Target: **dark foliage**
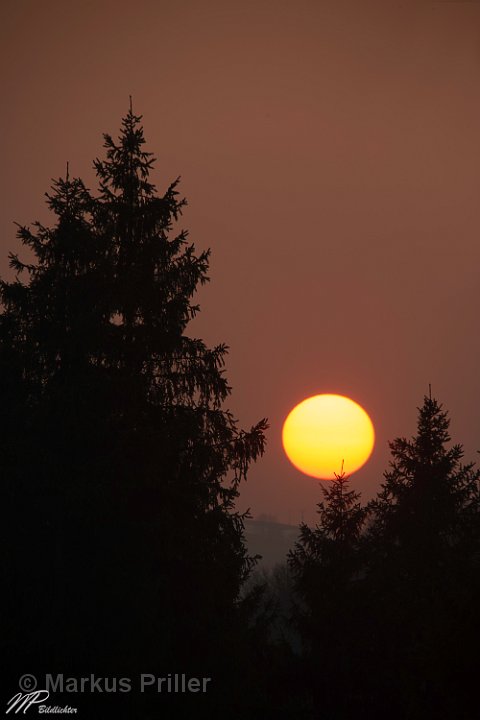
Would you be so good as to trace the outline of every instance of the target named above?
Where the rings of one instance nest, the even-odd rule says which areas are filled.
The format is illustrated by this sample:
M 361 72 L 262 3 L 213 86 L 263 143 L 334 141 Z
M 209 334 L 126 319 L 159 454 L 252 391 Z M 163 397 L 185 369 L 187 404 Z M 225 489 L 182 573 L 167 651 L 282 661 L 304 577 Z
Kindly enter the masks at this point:
M 95 672 L 110 676 L 120 672 L 182 672 L 215 676 L 217 687 L 233 688 L 237 655 L 243 649 L 240 629 L 239 590 L 252 565 L 244 543 L 243 519 L 234 506 L 249 465 L 264 452 L 265 419 L 246 433 L 224 405 L 230 391 L 223 372 L 226 345 L 210 349 L 200 340 L 186 335 L 187 325 L 199 310 L 192 300 L 198 286 L 207 281 L 209 251 L 198 254 L 183 230 L 172 236 L 173 227 L 187 202 L 178 196 L 178 179 L 159 197 L 148 177 L 154 160 L 145 150 L 141 118 L 129 110 L 117 142 L 105 134 L 106 159 L 94 162 L 101 189 L 95 197 L 78 178 L 57 180 L 46 200 L 57 221 L 53 227 L 19 227 L 19 238 L 33 253 L 34 261 L 26 265 L 14 254 L 10 263 L 18 275 L 14 282 L 1 282 L 0 355 L 3 413 L 2 473 L 4 478 L 4 526 L 10 551 L 6 571 L 9 629 L 7 641 L 20 675 L 28 668 L 44 672 Z
M 449 447 L 449 419 L 437 401 L 427 396 L 419 412 L 417 435 L 410 440 L 399 438 L 390 444 L 392 460 L 377 498 L 362 509 L 359 494 L 347 489 L 347 478 L 339 475 L 330 488 L 323 490 L 325 500 L 319 504 L 319 523 L 315 529 L 302 525 L 300 539 L 288 560 L 294 575 L 298 609 L 296 615 L 304 645 L 303 655 L 305 690 L 313 698 L 314 716 L 337 718 L 367 717 L 372 718 L 475 718 L 477 697 L 474 678 L 480 626 L 478 621 L 480 544 L 479 540 L 480 510 L 479 473 L 472 464 L 462 465 L 462 446 Z
M 314 530 L 303 523 L 300 528 L 300 537 L 289 557 L 289 565 L 294 578 L 297 595 L 296 618 L 303 643 L 304 675 L 307 679 L 315 708 L 329 716 L 338 718 L 351 717 L 355 710 L 356 691 L 354 686 L 357 671 L 359 634 L 362 621 L 358 611 L 358 588 L 362 567 L 362 530 L 366 521 L 366 510 L 360 506 L 359 493 L 349 489 L 349 480 L 342 470 L 329 487 L 322 487 L 324 499 L 318 505 L 318 522 Z M 340 688 L 350 688 L 349 692 L 340 692 Z
M 476 702 L 473 681 L 473 664 L 476 657 L 479 625 L 477 617 L 480 547 L 479 542 L 480 498 L 479 487 L 480 473 L 472 464 L 462 465 L 463 448 L 459 445 L 449 446 L 449 417 L 437 401 L 428 396 L 419 410 L 417 433 L 411 440 L 399 438 L 390 444 L 392 460 L 378 497 L 371 505 L 373 521 L 367 540 L 369 565 L 368 580 L 369 601 L 376 610 L 372 623 L 376 677 L 386 692 L 398 692 L 397 714 L 401 717 L 472 717 L 473 706 Z

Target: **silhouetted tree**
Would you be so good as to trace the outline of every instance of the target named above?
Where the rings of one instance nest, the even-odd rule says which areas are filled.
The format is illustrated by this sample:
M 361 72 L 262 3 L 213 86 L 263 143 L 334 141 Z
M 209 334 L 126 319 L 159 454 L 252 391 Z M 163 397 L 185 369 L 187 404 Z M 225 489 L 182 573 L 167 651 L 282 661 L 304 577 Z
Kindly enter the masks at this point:
M 472 464 L 462 465 L 463 448 L 459 444 L 449 448 L 449 420 L 440 403 L 428 396 L 419 410 L 417 433 L 411 440 L 399 438 L 390 443 L 392 461 L 377 499 L 370 504 L 374 519 L 369 534 L 369 581 L 371 606 L 375 613 L 372 624 L 374 641 L 372 673 L 387 697 L 394 694 L 401 699 L 396 710 L 399 717 L 424 717 L 437 712 L 444 718 L 469 717 L 469 703 L 472 698 L 471 636 L 479 627 L 475 605 L 478 597 L 479 521 L 479 472 Z
M 21 241 L 33 251 L 34 260 L 28 264 L 11 254 L 11 265 L 18 274 L 14 282 L 1 282 L 0 360 L 7 396 L 5 419 L 13 449 L 3 451 L 7 503 L 4 514 L 13 551 L 8 573 L 13 629 L 12 645 L 23 643 L 22 659 L 82 664 L 90 657 L 119 663 L 179 658 L 197 668 L 203 657 L 221 663 L 219 648 L 228 627 L 234 626 L 239 589 L 252 564 L 245 547 L 242 517 L 234 507 L 249 466 L 264 450 L 264 419 L 248 432 L 238 429 L 236 420 L 224 405 L 230 390 L 223 373 L 226 345 L 211 348 L 184 333 L 199 307 L 191 301 L 199 284 L 207 282 L 209 251 L 197 254 L 185 231 L 170 236 L 186 202 L 178 198 L 177 179 L 161 197 L 148 177 L 154 160 L 145 150 L 141 118 L 129 110 L 117 141 L 105 134 L 106 159 L 94 161 L 101 191 L 95 197 L 78 178 L 57 180 L 47 202 L 56 217 L 55 227 L 18 228 Z M 22 613 L 33 620 L 20 627 Z M 22 271 L 29 275 L 26 284 L 19 280 Z M 26 561 L 33 570 L 25 578 Z
M 300 527 L 300 536 L 289 556 L 289 563 L 299 601 L 297 607 L 297 620 L 304 647 L 303 660 L 305 667 L 304 674 L 313 697 L 315 713 L 337 718 L 352 717 L 356 705 L 355 675 L 359 664 L 358 633 L 360 619 L 358 615 L 357 586 L 361 579 L 362 563 L 362 530 L 366 521 L 367 510 L 360 505 L 360 493 L 349 488 L 349 479 L 342 470 L 328 487 L 322 487 L 324 499 L 318 505 L 319 522 L 313 529 L 302 523 Z
M 470 547 L 479 507 L 478 483 L 480 476 L 473 463 L 462 465 L 463 449 L 461 445 L 447 446 L 450 440 L 448 430 L 450 421 L 439 403 L 430 397 L 425 397 L 423 406 L 419 410 L 417 435 L 410 440 L 398 438 L 389 444 L 393 459 L 379 495 L 372 505 L 375 515 L 375 522 L 372 533 L 382 533 L 383 542 L 400 549 L 413 571 L 416 561 L 420 561 L 418 547 L 422 547 L 421 560 L 423 573 L 425 565 L 435 557 L 445 561 L 448 554 L 460 550 L 462 554 Z

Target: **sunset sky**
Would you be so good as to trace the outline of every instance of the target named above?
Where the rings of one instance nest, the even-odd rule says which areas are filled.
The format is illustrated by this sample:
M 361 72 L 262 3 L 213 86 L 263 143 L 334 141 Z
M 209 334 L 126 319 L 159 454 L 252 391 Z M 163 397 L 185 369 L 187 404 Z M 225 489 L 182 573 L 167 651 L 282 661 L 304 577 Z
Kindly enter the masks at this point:
M 2 3 L 0 11 L 2 106 L 2 130 L 0 275 L 11 280 L 7 251 L 19 249 L 14 223 L 51 222 L 43 200 L 52 178 L 63 175 L 68 160 L 71 173 L 95 188 L 92 160 L 102 154 L 102 132 L 117 133 L 131 93 L 135 112 L 143 114 L 147 146 L 158 158 L 153 178 L 160 193 L 179 175 L 188 204 L 181 223 L 200 250 L 211 247 L 210 283 L 197 296 L 203 310 L 189 331 L 211 345 L 225 341 L 231 347 L 226 374 L 234 390 L 228 404 L 245 428 L 267 415 L 270 422 L 267 453 L 252 470 L 241 494 L 240 510 L 250 506 L 255 517 L 265 512 L 286 523 L 313 519 L 320 481 L 300 474 L 286 459 L 281 446 L 281 424 L 293 406 L 309 395 L 326 392 L 347 395 L 363 405 L 375 424 L 377 443 L 371 460 L 351 480 L 368 500 L 378 489 L 389 460 L 388 440 L 415 432 L 416 411 L 429 387 L 451 413 L 453 440 L 464 443 L 467 461 L 476 459 L 480 444 L 480 2 L 340 2 L 264 0 L 138 0 L 84 0 L 80 2 L 19 0 Z

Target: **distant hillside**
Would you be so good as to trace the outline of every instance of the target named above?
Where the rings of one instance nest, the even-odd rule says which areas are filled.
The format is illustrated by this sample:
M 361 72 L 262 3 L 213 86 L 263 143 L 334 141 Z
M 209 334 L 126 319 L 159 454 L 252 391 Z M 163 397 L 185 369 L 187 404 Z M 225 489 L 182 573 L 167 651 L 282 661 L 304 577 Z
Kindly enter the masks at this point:
M 263 560 L 259 561 L 259 567 L 271 568 L 277 564 L 286 562 L 286 557 L 289 550 L 292 549 L 299 533 L 299 527 L 280 523 L 270 520 L 252 520 L 245 520 L 245 534 L 250 555 L 261 555 Z

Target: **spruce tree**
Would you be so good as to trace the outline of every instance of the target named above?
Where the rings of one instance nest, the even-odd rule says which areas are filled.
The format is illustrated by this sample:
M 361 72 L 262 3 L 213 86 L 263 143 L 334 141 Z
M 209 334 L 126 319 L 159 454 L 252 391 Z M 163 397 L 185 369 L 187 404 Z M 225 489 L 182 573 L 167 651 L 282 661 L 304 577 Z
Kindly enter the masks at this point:
M 197 253 L 186 231 L 172 232 L 187 202 L 178 195 L 178 178 L 160 197 L 150 179 L 154 156 L 145 151 L 141 118 L 129 108 L 117 141 L 105 134 L 106 159 L 94 161 L 100 189 L 96 196 L 78 178 L 57 180 L 47 202 L 57 219 L 54 227 L 19 227 L 19 239 L 34 252 L 31 264 L 11 255 L 11 264 L 18 278 L 1 284 L 0 361 L 6 375 L 1 382 L 15 388 L 4 425 L 15 427 L 16 452 L 4 453 L 7 529 L 13 550 L 9 573 L 13 616 L 18 622 L 32 595 L 36 597 L 34 620 L 24 627 L 24 653 L 36 661 L 40 637 L 48 638 L 40 661 L 95 658 L 136 663 L 143 659 L 215 657 L 226 627 L 234 625 L 239 589 L 253 562 L 244 546 L 243 517 L 234 507 L 251 462 L 264 452 L 265 419 L 246 433 L 225 405 L 231 390 L 223 373 L 227 346 L 209 347 L 185 331 L 199 309 L 193 298 L 198 286 L 208 281 L 209 250 Z M 41 567 L 41 558 L 49 558 L 49 579 L 45 586 L 40 569 L 27 577 L 20 570 L 29 556 Z
M 448 415 L 436 399 L 425 396 L 423 405 L 419 410 L 416 436 L 410 439 L 398 438 L 390 443 L 392 458 L 389 470 L 385 473 L 381 491 L 371 505 L 375 520 L 371 529 L 372 536 L 382 537 L 383 554 L 389 558 L 396 557 L 403 565 L 402 574 L 412 578 L 418 570 L 418 577 L 425 579 L 425 573 L 432 573 L 432 577 L 444 571 L 446 565 L 470 554 L 475 543 L 476 527 L 480 502 L 479 487 L 480 471 L 475 469 L 474 463 L 462 464 L 463 447 L 458 444 L 448 447 L 450 440 Z
M 475 608 L 478 598 L 478 576 L 480 501 L 479 486 L 480 474 L 473 463 L 462 464 L 463 450 L 461 445 L 450 446 L 449 419 L 441 404 L 428 395 L 419 409 L 416 435 L 410 439 L 398 438 L 390 444 L 392 459 L 379 495 L 370 505 L 373 519 L 369 534 L 369 590 L 372 612 L 373 659 L 372 675 L 378 677 L 388 696 L 396 692 L 402 700 L 397 709 L 399 717 L 421 717 L 433 712 L 447 718 L 460 717 L 469 712 L 472 639 L 478 627 Z
M 366 517 L 366 510 L 360 505 L 360 493 L 349 488 L 349 478 L 342 470 L 340 474 L 335 473 L 335 478 L 329 487 L 321 487 L 324 498 L 317 506 L 318 522 L 312 530 L 305 522 L 300 525 L 300 536 L 293 551 L 289 555 L 289 565 L 297 580 L 297 585 L 308 606 L 314 607 L 319 597 L 317 593 L 329 593 L 333 582 L 339 586 L 349 582 L 355 571 L 355 564 L 362 530 Z M 322 575 L 328 582 L 320 581 Z
M 325 714 L 332 717 L 344 718 L 351 717 L 355 709 L 356 678 L 362 658 L 359 646 L 359 635 L 362 620 L 359 616 L 359 586 L 361 582 L 363 566 L 362 551 L 362 534 L 368 511 L 360 504 L 360 493 L 349 488 L 349 479 L 342 469 L 328 487 L 321 487 L 324 498 L 318 505 L 319 520 L 313 530 L 303 522 L 300 527 L 300 536 L 289 556 L 289 563 L 298 597 L 297 620 L 304 648 L 303 653 L 304 672 L 313 700 L 316 715 Z

